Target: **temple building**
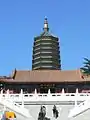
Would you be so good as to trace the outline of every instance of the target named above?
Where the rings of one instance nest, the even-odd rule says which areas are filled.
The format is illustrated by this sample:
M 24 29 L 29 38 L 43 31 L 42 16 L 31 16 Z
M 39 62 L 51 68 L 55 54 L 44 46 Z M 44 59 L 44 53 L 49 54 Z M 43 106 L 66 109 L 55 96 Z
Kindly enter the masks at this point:
M 51 93 L 59 93 L 63 90 L 68 93 L 73 92 L 73 93 L 77 91 L 76 90 L 78 87 L 78 91 L 81 92 L 86 92 L 86 91 L 90 92 L 90 77 L 88 77 L 84 76 L 80 70 L 69 70 L 65 71 L 61 70 L 61 63 L 59 43 L 59 38 L 55 36 L 50 33 L 47 19 L 45 18 L 44 22 L 44 26 L 43 31 L 40 35 L 34 38 L 33 51 L 32 57 L 33 55 L 32 62 L 32 70 L 19 70 L 15 69 L 10 76 L 1 76 L 0 79 L 0 90 L 3 90 L 5 93 L 9 88 L 9 92 L 12 93 L 20 93 L 20 90 L 23 89 L 24 93 L 34 93 L 36 88 L 38 93 L 48 93 L 48 91 L 49 89 Z

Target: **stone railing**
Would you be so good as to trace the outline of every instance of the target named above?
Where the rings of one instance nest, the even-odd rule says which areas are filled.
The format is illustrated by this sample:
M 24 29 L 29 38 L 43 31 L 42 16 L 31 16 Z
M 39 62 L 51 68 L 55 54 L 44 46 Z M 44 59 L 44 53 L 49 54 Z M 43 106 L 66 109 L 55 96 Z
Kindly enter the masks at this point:
M 30 93 L 24 94 L 22 90 L 21 89 L 21 93 L 17 94 L 9 94 L 9 92 L 8 90 L 6 94 L 4 94 L 1 90 L 0 98 L 3 98 L 12 100 L 16 102 L 23 102 L 21 103 L 26 102 L 31 102 L 35 101 L 33 102 L 44 101 L 80 101 L 89 100 L 90 98 L 90 93 L 77 93 L 79 92 L 73 93 L 63 93 L 65 92 L 59 93 L 50 93 L 50 92 L 49 90 L 47 94 L 40 94 L 36 92 L 36 91 L 35 89 L 35 93 L 32 93 L 28 94 Z

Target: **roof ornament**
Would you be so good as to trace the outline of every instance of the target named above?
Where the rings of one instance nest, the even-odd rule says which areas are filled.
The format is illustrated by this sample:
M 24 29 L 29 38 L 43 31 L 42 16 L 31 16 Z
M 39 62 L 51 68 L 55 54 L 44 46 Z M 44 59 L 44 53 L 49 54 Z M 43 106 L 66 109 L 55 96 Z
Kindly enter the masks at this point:
M 43 27 L 44 32 L 48 32 L 49 31 L 47 18 L 45 16 L 44 23 L 44 29 Z

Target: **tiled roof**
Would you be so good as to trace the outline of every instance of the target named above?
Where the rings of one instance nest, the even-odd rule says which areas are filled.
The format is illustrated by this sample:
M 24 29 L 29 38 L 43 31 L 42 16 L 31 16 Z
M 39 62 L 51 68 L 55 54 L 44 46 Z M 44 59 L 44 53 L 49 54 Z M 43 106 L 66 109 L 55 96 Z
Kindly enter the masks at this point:
M 50 82 L 54 83 L 57 82 L 55 83 L 66 82 L 77 82 L 90 81 L 90 79 L 88 80 L 87 80 L 82 77 L 82 72 L 81 74 L 80 70 L 65 71 L 55 70 L 35 70 L 31 71 L 27 70 L 29 71 L 25 70 L 27 71 L 15 71 L 14 79 L 0 79 L 5 82 L 5 81 L 9 82 L 13 81 L 11 82 L 20 82 L 24 83 L 22 82 L 26 83 L 24 82 L 34 83 L 36 82 L 37 83 L 47 82 L 52 83 Z
M 44 31 L 43 34 L 42 32 L 40 36 L 45 36 L 50 37 L 48 36 L 56 37 L 58 37 L 52 34 L 48 31 Z

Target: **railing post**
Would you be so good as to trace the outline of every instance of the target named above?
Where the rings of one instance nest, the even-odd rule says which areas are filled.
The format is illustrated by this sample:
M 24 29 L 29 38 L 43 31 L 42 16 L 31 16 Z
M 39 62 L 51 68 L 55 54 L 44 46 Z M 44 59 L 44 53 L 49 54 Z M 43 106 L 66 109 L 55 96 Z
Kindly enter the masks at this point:
M 21 88 L 20 98 L 21 96 L 22 107 L 24 107 L 24 99 L 23 94 L 23 90 Z
M 52 95 L 50 89 L 49 88 L 48 93 L 47 98 L 48 96 L 47 100 L 48 98 L 51 99 Z
M 37 89 L 35 89 L 34 94 L 35 99 L 37 99 L 38 95 L 37 93 Z
M 6 92 L 6 94 L 5 98 L 8 99 L 9 99 L 9 88 Z
M 78 95 L 79 91 L 78 93 L 78 88 L 76 89 L 75 98 L 75 106 L 77 106 L 77 99 Z
M 1 90 L 0 95 L 1 100 L 3 97 L 3 90 Z
M 61 95 L 65 95 L 65 92 L 63 87 Z

